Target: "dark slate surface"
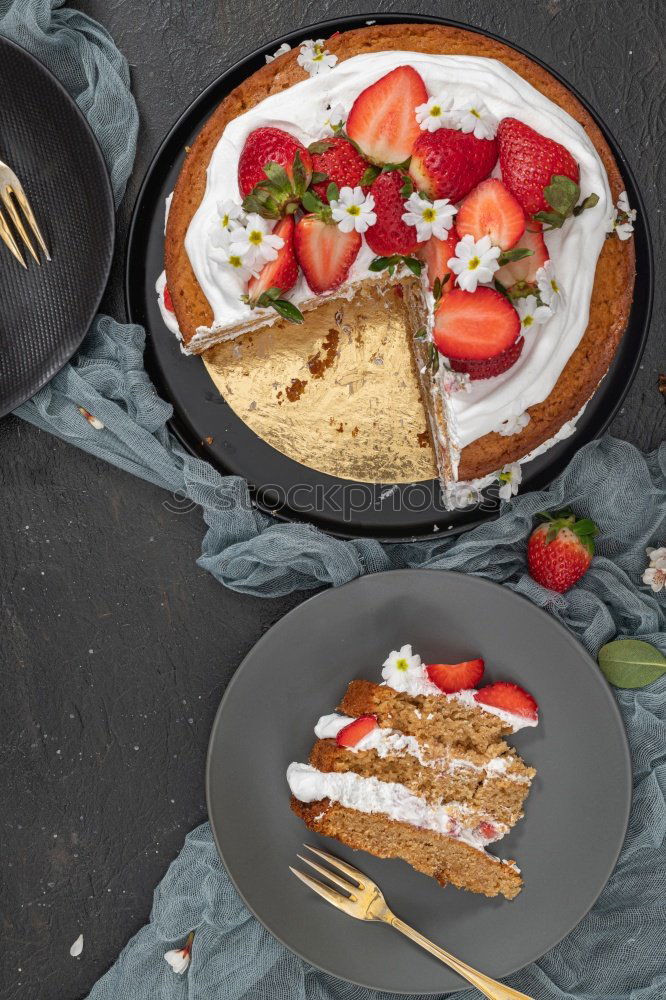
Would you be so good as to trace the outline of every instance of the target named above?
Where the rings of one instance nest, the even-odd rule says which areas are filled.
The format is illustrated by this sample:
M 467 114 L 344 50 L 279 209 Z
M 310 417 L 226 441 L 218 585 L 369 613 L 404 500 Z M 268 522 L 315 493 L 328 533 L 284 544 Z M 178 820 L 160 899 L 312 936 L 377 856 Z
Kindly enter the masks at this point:
M 0 712 L 2 787 L 2 997 L 36 1000 L 69 1000 L 84 996 L 149 914 L 152 891 L 190 828 L 205 818 L 203 771 L 208 732 L 223 688 L 241 659 L 261 634 L 300 600 L 299 596 L 270 602 L 230 594 L 195 565 L 203 530 L 199 513 L 175 514 L 164 508 L 164 493 L 10 417 L 0 422 L 0 462 L 4 495 L 0 577 L 3 694 Z M 139 182 L 160 139 L 187 104 L 233 60 L 285 31 L 338 13 L 400 9 L 448 16 L 484 27 L 522 45 L 562 72 L 594 105 L 615 132 L 637 176 L 650 212 L 659 275 L 664 273 L 663 224 L 658 205 L 666 180 L 655 151 L 664 126 L 663 9 L 658 1 L 536 0 L 411 3 L 336 3 L 194 0 L 78 0 L 76 6 L 102 21 L 129 59 L 142 120 L 137 167 L 121 212 L 117 260 L 105 306 L 112 314 L 122 315 L 121 269 L 126 228 Z M 657 372 L 666 368 L 663 333 L 664 297 L 659 285 L 650 341 L 641 370 L 611 431 L 644 449 L 652 448 L 665 436 L 666 408 L 656 389 Z M 70 959 L 69 948 L 81 930 L 86 938 L 82 959 Z

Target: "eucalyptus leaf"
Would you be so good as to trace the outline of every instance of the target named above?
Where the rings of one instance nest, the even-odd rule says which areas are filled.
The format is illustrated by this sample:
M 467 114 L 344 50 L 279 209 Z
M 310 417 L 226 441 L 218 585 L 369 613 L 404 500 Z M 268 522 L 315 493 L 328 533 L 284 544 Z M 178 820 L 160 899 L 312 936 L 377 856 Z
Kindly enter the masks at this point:
M 656 680 L 666 672 L 666 658 L 660 650 L 644 640 L 630 639 L 619 639 L 603 645 L 598 654 L 599 665 L 607 680 L 616 687 L 630 689 L 642 688 Z

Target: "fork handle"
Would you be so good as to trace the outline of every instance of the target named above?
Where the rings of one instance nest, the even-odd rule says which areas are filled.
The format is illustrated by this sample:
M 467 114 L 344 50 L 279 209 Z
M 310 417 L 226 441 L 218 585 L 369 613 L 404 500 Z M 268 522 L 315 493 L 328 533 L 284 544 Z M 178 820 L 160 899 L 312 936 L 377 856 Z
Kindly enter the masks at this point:
M 395 929 L 432 954 L 455 971 L 479 990 L 489 1000 L 533 1000 L 527 995 L 493 979 L 473 968 L 441 948 L 396 916 L 391 914 L 388 921 Z

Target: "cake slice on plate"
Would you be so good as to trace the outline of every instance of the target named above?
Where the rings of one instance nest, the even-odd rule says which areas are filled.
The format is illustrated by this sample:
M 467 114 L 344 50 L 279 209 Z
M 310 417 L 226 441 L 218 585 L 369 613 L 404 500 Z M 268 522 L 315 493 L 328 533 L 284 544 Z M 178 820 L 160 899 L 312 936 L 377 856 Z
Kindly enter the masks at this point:
M 424 664 L 408 645 L 390 654 L 383 667 L 383 684 L 352 680 L 336 713 L 322 717 L 315 726 L 316 739 L 307 764 L 293 762 L 286 775 L 292 794 L 292 808 L 313 831 L 383 858 L 400 858 L 440 882 L 489 896 L 516 897 L 523 883 L 515 862 L 499 859 L 486 848 L 504 837 L 523 815 L 523 807 L 535 773 L 505 740 L 505 736 L 538 722 L 538 708 L 532 696 L 515 684 L 501 682 L 477 688 L 485 667 L 481 659 L 458 664 Z

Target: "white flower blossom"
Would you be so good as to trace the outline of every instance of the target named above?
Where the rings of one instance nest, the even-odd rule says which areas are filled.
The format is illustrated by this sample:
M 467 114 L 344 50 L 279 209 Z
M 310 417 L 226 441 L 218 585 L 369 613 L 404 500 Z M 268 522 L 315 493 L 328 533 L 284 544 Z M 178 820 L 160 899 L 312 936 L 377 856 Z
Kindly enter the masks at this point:
M 496 429 L 501 436 L 511 436 L 520 433 L 529 423 L 531 418 L 529 413 L 526 411 L 518 415 L 512 416 L 501 422 L 500 426 Z
M 609 221 L 609 224 L 606 231 L 609 233 L 615 232 L 619 239 L 624 241 L 630 238 L 634 230 L 633 224 L 636 220 L 637 214 L 636 210 L 630 208 L 628 197 L 626 191 L 622 191 L 618 198 L 617 204 Z
M 421 130 L 433 132 L 442 127 L 455 128 L 458 122 L 457 116 L 452 111 L 453 99 L 443 94 L 436 97 L 432 97 L 425 103 L 416 107 L 415 112 L 416 118 Z
M 538 269 L 535 276 L 541 300 L 545 305 L 550 307 L 552 313 L 555 313 L 560 305 L 564 305 L 566 300 L 563 289 L 559 283 L 554 272 L 552 261 L 548 259 L 543 266 Z
M 285 42 L 280 45 L 279 47 L 272 55 L 268 54 L 264 57 L 267 64 L 273 61 L 278 57 L 287 52 L 291 50 L 291 46 Z
M 666 547 L 648 548 L 646 550 L 649 560 L 649 564 L 643 574 L 642 579 L 643 583 L 651 587 L 654 593 L 657 593 L 666 587 Z
M 518 494 L 518 488 L 522 480 L 522 470 L 519 462 L 504 466 L 498 476 L 498 479 L 500 484 L 499 497 L 504 500 L 510 500 L 512 496 Z
M 666 569 L 666 547 L 654 548 L 647 547 L 646 552 L 650 561 L 650 565 L 662 569 Z
M 476 94 L 472 94 L 463 105 L 455 110 L 459 123 L 459 129 L 465 133 L 472 132 L 477 139 L 494 139 L 498 125 L 498 121 L 488 110 L 482 99 Z
M 402 220 L 408 225 L 416 227 L 417 237 L 417 242 L 425 242 L 433 236 L 443 240 L 447 239 L 449 231 L 453 224 L 453 219 L 457 211 L 456 207 L 450 203 L 448 198 L 439 199 L 432 202 L 428 199 L 424 199 L 418 192 L 413 192 L 403 206 L 406 210 L 402 216 Z
M 192 944 L 194 937 L 194 932 L 190 932 L 184 947 L 180 949 L 172 949 L 167 951 L 164 955 L 165 960 L 176 974 L 181 975 L 185 972 L 190 964 L 191 958 Z
M 334 136 L 343 126 L 347 116 L 346 110 L 342 104 L 338 103 L 328 109 L 328 116 L 324 121 L 322 131 L 322 136 L 327 137 Z
M 550 307 L 546 305 L 539 305 L 537 298 L 533 295 L 529 295 L 524 298 L 519 299 L 515 304 L 521 321 L 521 326 L 524 331 L 535 325 L 540 325 L 546 322 L 552 317 L 553 313 Z
M 277 259 L 278 251 L 283 245 L 284 241 L 280 236 L 274 235 L 271 230 L 271 223 L 257 214 L 250 214 L 246 220 L 245 226 L 233 231 L 229 249 L 229 255 L 241 258 L 244 265 L 252 270 L 259 268 L 265 263 Z
M 245 215 L 241 205 L 229 199 L 222 201 L 218 201 L 217 206 L 219 225 L 222 230 L 230 232 L 242 226 L 245 219 Z
M 75 958 L 79 958 L 83 951 L 83 947 L 84 941 L 83 934 L 80 934 L 71 946 L 69 952 L 70 956 Z
M 423 693 L 424 688 L 432 687 L 432 693 L 438 693 L 439 689 L 429 681 L 425 668 L 419 655 L 412 652 L 412 645 L 406 644 L 399 650 L 392 651 L 383 663 L 382 676 L 385 684 L 395 690 L 414 694 Z
M 297 61 L 306 72 L 311 76 L 313 76 L 330 71 L 336 64 L 338 60 L 337 55 L 331 54 L 325 47 L 325 39 L 319 39 L 315 41 L 309 39 L 303 43 L 300 49 Z
M 489 236 L 485 236 L 476 242 L 471 234 L 467 234 L 457 243 L 454 257 L 448 259 L 448 266 L 457 276 L 457 283 L 460 288 L 470 292 L 475 292 L 478 284 L 491 281 L 494 273 L 499 268 L 498 259 L 501 252 L 499 247 L 493 246 Z
M 338 225 L 341 232 L 348 233 L 354 230 L 359 233 L 364 233 L 368 228 L 376 223 L 377 217 L 373 210 L 375 205 L 374 195 L 365 194 L 360 186 L 353 188 L 347 186 L 342 188 L 339 193 L 339 198 L 330 201 L 333 219 Z
M 213 247 L 210 252 L 210 258 L 217 263 L 231 269 L 243 283 L 247 282 L 252 275 L 257 276 L 261 270 L 262 264 L 258 263 L 248 267 L 247 260 L 237 253 L 231 251 L 231 247 L 229 242 L 224 246 Z

